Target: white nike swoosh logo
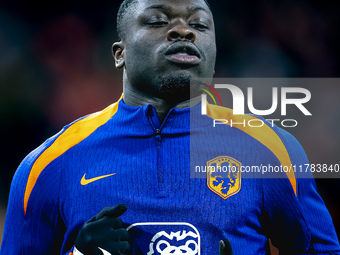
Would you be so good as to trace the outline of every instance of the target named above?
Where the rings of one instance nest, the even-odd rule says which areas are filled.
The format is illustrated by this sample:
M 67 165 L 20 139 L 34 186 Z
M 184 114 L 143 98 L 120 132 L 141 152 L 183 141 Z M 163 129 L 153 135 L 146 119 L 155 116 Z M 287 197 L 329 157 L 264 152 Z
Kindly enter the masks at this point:
M 112 255 L 110 253 L 103 249 L 99 247 L 98 247 L 103 253 L 103 255 Z

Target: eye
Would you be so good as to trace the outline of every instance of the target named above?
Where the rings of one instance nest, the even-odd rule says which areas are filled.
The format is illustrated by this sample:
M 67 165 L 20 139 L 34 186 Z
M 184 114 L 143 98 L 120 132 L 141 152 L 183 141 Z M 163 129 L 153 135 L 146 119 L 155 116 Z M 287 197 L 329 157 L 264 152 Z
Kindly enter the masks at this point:
M 147 21 L 146 20 L 146 25 L 150 27 L 154 27 L 156 28 L 166 26 L 168 23 L 168 21 L 164 19 L 151 19 Z
M 204 31 L 209 29 L 208 25 L 204 23 L 200 22 L 193 22 L 189 24 L 189 25 L 195 29 L 196 29 L 200 31 Z
M 168 23 L 163 21 L 160 21 L 156 22 L 151 22 L 146 24 L 150 26 L 153 27 L 162 27 L 168 24 Z

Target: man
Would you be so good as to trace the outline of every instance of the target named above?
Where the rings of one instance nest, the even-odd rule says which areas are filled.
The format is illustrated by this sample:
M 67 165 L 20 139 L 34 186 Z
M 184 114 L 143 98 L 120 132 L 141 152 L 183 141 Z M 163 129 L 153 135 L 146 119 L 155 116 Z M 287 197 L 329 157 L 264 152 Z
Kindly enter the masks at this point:
M 194 254 L 217 254 L 220 241 L 220 254 L 231 254 L 227 239 L 231 242 L 235 254 L 268 254 L 268 237 L 285 254 L 340 254 L 340 249 L 330 216 L 315 188 L 313 180 L 309 178 L 301 180 L 291 172 L 274 179 L 259 178 L 256 174 L 240 176 L 240 166 L 267 164 L 276 166 L 307 163 L 307 159 L 300 145 L 288 133 L 268 125 L 258 131 L 221 125 L 212 131 L 211 120 L 222 115 L 234 118 L 228 109 L 207 105 L 207 116 L 202 116 L 199 101 L 199 85 L 193 85 L 213 76 L 216 52 L 213 17 L 205 0 L 137 0 L 123 2 L 118 15 L 118 31 L 122 41 L 113 44 L 113 53 L 117 68 L 123 68 L 124 95 L 118 102 L 99 112 L 80 119 L 69 125 L 30 154 L 19 167 L 12 184 L 1 254 Z M 225 175 L 205 174 L 205 178 L 190 178 L 190 163 L 199 166 L 222 167 L 231 166 L 234 171 Z

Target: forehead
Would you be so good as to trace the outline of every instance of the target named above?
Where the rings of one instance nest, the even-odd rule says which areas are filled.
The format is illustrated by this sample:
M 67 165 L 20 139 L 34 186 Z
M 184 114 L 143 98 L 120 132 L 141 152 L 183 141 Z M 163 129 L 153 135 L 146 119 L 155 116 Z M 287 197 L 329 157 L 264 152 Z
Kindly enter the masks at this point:
M 179 11 L 183 12 L 188 11 L 186 12 L 205 11 L 210 14 L 211 14 L 209 7 L 207 5 L 204 0 L 138 0 L 136 11 L 139 13 L 151 9 L 157 9 L 171 12 L 171 11 L 175 12 Z

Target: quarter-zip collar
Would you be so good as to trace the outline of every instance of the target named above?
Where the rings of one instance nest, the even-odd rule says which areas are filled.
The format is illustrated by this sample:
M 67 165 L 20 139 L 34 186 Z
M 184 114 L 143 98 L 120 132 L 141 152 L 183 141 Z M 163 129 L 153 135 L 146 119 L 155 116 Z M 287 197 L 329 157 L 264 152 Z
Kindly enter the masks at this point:
M 182 135 L 190 133 L 190 113 L 192 110 L 199 111 L 200 105 L 195 106 L 191 108 L 180 109 L 174 108 L 170 109 L 162 124 L 159 120 L 155 108 L 150 104 L 137 107 L 133 106 L 126 105 L 122 98 L 118 103 L 118 111 L 112 119 L 112 125 L 116 120 L 125 127 L 121 131 L 130 136 L 137 136 L 141 137 L 146 136 L 151 136 L 155 134 L 155 130 L 157 129 L 161 131 L 162 135 Z

